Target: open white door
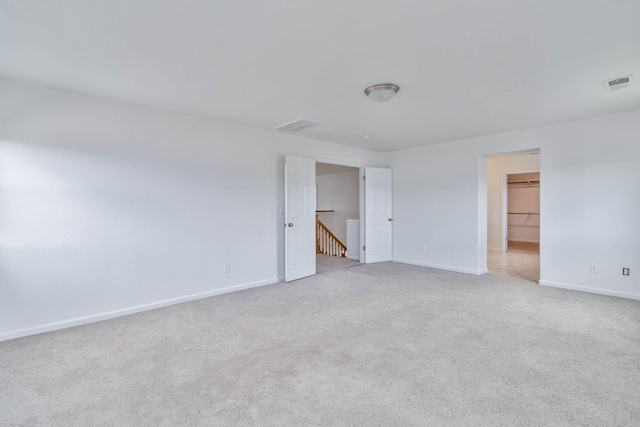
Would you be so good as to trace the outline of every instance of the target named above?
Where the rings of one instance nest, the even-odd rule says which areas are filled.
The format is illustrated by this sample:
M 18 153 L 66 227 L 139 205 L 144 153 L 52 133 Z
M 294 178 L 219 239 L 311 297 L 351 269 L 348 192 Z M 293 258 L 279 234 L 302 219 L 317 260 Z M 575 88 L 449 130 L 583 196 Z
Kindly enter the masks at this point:
M 392 260 L 392 170 L 385 168 L 376 168 L 366 167 L 364 184 L 365 190 L 365 221 L 364 262 L 367 263 L 379 262 Z
M 316 203 L 316 189 L 315 160 L 286 155 L 285 160 L 285 281 L 287 282 L 308 276 L 316 274 L 316 223 L 315 219 Z

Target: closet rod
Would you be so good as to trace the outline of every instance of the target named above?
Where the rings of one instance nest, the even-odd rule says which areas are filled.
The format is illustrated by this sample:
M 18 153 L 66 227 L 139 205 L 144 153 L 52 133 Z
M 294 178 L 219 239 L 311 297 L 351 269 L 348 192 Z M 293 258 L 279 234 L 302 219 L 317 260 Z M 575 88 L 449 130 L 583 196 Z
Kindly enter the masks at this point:
M 540 181 L 539 179 L 535 179 L 533 180 L 525 180 L 511 181 L 507 181 L 507 184 L 525 184 L 540 183 Z
M 509 215 L 540 215 L 539 213 L 529 212 L 508 212 Z

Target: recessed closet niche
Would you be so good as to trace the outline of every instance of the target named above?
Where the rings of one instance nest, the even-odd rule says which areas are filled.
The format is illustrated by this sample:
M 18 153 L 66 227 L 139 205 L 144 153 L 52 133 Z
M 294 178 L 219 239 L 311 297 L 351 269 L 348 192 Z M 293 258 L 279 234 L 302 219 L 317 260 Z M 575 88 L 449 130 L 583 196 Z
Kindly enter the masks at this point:
M 538 246 L 540 239 L 540 172 L 528 173 L 511 174 L 507 176 L 507 199 L 508 209 L 507 236 L 508 250 L 512 251 L 529 246 Z

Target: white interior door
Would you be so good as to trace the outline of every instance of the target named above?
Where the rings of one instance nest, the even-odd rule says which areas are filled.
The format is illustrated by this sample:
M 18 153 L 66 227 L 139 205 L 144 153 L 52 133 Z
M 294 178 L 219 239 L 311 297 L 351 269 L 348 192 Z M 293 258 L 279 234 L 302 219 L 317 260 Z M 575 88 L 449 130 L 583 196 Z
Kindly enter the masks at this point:
M 364 244 L 365 248 L 364 253 L 366 263 L 388 261 L 392 261 L 392 170 L 385 168 L 375 168 L 367 167 L 365 170 L 365 178 L 364 182 L 365 192 L 365 239 Z
M 315 219 L 316 203 L 316 177 L 315 168 L 316 164 L 314 160 L 286 155 L 285 160 L 285 282 L 316 274 L 316 223 Z

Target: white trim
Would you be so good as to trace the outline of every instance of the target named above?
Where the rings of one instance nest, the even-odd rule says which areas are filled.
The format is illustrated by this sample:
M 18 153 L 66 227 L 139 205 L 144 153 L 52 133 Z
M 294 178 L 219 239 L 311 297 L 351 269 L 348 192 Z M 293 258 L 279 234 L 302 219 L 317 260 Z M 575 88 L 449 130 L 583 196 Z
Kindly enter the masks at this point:
M 359 257 L 352 257 L 346 256 L 346 258 L 351 260 L 358 261 L 359 261 Z
M 543 281 L 541 280 L 537 283 L 543 286 L 558 288 L 589 293 L 590 293 L 623 298 L 636 300 L 640 300 L 640 294 L 633 294 L 602 289 L 562 283 L 550 281 Z
M 449 266 L 445 266 L 433 264 L 417 261 L 394 258 L 391 261 L 399 263 L 419 266 L 437 269 L 442 270 L 451 271 L 460 273 L 476 275 L 481 275 L 487 273 L 489 269 L 478 270 L 474 270 L 455 267 Z
M 11 331 L 0 334 L 0 342 L 8 340 L 72 327 L 96 322 L 163 307 L 186 302 L 242 290 L 278 283 L 283 281 L 285 277 L 278 277 L 276 278 L 237 285 L 225 288 L 212 290 L 184 296 L 131 307 L 62 321 Z
M 509 242 L 515 242 L 532 243 L 540 243 L 539 240 L 535 240 L 517 239 L 508 239 Z

